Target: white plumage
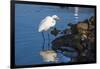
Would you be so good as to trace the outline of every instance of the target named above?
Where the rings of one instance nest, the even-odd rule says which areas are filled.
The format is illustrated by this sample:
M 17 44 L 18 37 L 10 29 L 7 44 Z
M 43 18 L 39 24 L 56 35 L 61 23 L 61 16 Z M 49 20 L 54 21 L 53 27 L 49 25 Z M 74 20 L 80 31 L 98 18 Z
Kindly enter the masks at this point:
M 50 28 L 55 26 L 56 24 L 56 20 L 58 20 L 60 18 L 56 15 L 52 15 L 54 16 L 48 16 L 43 19 L 40 24 L 38 30 L 38 32 L 42 32 L 43 39 L 43 43 L 42 50 L 45 50 L 45 46 L 44 46 L 46 42 L 45 41 L 45 37 L 43 32 L 45 32 L 49 30 Z M 48 34 L 48 50 L 50 46 L 50 41 L 49 32 Z
M 38 32 L 47 31 L 52 27 L 56 25 L 56 20 L 58 20 L 60 18 L 56 15 L 52 15 L 54 16 L 48 16 L 44 18 L 41 22 L 39 26 Z

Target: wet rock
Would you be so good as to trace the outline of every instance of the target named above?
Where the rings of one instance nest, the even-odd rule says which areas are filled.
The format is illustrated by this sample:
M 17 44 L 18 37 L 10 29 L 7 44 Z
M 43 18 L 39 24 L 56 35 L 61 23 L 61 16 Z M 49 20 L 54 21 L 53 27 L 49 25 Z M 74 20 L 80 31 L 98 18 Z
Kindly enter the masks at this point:
M 59 50 L 64 51 L 71 51 L 67 49 L 66 48 L 66 47 L 70 47 L 74 49 L 78 52 L 80 53 L 82 50 L 83 49 L 81 45 L 80 44 L 80 37 L 76 36 L 75 38 L 73 35 L 65 35 L 60 37 L 59 37 L 52 41 L 52 47 L 55 51 Z M 64 46 L 65 48 L 63 48 Z
M 84 30 L 88 30 L 88 23 L 78 23 L 77 26 L 78 31 L 80 29 Z
M 46 50 L 48 51 L 41 51 L 40 54 L 43 58 L 45 62 L 57 62 L 57 58 L 56 60 L 57 56 L 57 53 L 55 51 L 51 50 Z
M 54 28 L 51 32 L 52 35 L 57 36 L 59 33 L 61 31 L 56 28 Z
M 70 28 L 66 28 L 68 29 L 63 30 L 63 34 L 68 35 L 72 34 L 72 30 Z
M 51 44 L 52 44 L 52 49 L 57 52 L 61 52 L 63 55 L 67 57 L 67 56 L 72 58 L 73 61 L 78 62 L 84 62 L 91 61 L 95 61 L 96 58 L 95 57 L 96 51 L 95 42 L 96 44 L 95 39 L 96 39 L 95 36 L 95 18 L 93 15 L 92 17 L 83 21 L 79 22 L 76 24 L 69 23 L 68 26 L 70 26 L 70 29 L 66 28 L 65 30 L 62 30 L 64 34 L 61 35 L 63 36 L 60 36 L 54 39 Z M 78 55 L 79 56 L 74 56 L 74 55 Z M 57 36 L 59 34 L 58 32 Z

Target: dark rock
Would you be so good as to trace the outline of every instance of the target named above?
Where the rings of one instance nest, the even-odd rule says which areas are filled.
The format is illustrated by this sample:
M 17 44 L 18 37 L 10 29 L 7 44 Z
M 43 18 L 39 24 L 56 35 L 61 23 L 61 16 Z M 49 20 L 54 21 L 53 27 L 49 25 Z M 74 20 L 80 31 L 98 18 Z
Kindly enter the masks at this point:
M 80 37 L 76 36 L 75 38 L 73 35 L 63 35 L 65 36 L 61 36 L 52 41 L 52 49 L 57 50 L 55 51 L 59 50 L 64 51 L 69 51 L 65 49 L 62 48 L 65 47 L 70 47 L 74 49 L 79 53 L 81 52 L 83 48 L 82 47 L 80 43 Z
M 54 28 L 51 32 L 52 35 L 57 36 L 59 33 L 61 31 L 56 28 Z
M 52 46 L 52 49 L 57 52 L 61 52 L 64 56 L 67 56 L 72 58 L 72 61 L 70 62 L 86 62 L 95 61 L 96 59 L 95 57 L 96 55 L 95 56 L 96 52 L 95 42 L 96 44 L 95 39 L 96 39 L 95 36 L 95 31 L 96 33 L 95 28 L 95 18 L 94 16 L 89 19 L 87 19 L 83 21 L 79 22 L 76 24 L 69 23 L 68 26 L 70 26 L 70 30 L 67 28 L 61 32 L 65 33 L 61 35 L 63 36 L 61 36 L 56 38 L 51 42 Z M 59 31 L 55 28 L 52 32 L 53 35 L 56 36 L 59 34 Z M 83 38 L 84 36 L 84 40 Z M 69 34 L 70 33 L 72 34 Z

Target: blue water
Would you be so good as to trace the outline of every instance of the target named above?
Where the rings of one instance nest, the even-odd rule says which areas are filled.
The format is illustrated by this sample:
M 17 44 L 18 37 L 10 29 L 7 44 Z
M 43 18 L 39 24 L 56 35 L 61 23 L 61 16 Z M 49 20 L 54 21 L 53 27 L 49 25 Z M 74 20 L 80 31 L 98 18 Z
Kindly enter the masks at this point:
M 40 64 L 44 64 L 43 60 L 41 56 L 38 54 L 40 53 L 43 40 L 41 33 L 38 32 L 38 28 L 39 24 L 43 18 L 45 18 L 47 16 L 51 16 L 55 14 L 56 15 L 60 17 L 60 18 L 59 22 L 58 20 L 56 26 L 57 28 L 62 30 L 66 28 L 67 27 L 67 23 L 70 22 L 75 23 L 74 12 L 74 8 L 72 7 L 66 8 L 62 8 L 58 6 L 50 6 L 36 5 L 20 4 L 16 4 L 15 7 L 15 61 L 16 65 L 27 65 Z M 95 9 L 91 8 L 80 8 L 79 11 L 79 21 L 81 21 L 90 17 L 95 14 L 93 10 Z M 59 62 L 63 62 L 64 60 L 69 61 L 70 59 L 71 58 L 66 58 L 62 56 L 62 57 L 59 61 Z M 46 44 L 48 40 L 47 39 L 47 34 L 45 34 L 45 37 L 47 41 L 46 40 Z M 51 40 L 55 38 L 51 34 Z

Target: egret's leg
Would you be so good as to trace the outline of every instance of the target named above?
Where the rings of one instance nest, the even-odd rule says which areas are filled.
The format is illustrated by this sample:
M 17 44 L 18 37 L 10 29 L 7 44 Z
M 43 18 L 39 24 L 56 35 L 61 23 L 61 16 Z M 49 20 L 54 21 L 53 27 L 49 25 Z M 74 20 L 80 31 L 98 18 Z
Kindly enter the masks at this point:
M 42 33 L 43 41 L 42 49 L 44 52 L 45 48 L 45 39 L 43 31 Z
M 48 31 L 48 49 L 50 49 L 50 36 Z

